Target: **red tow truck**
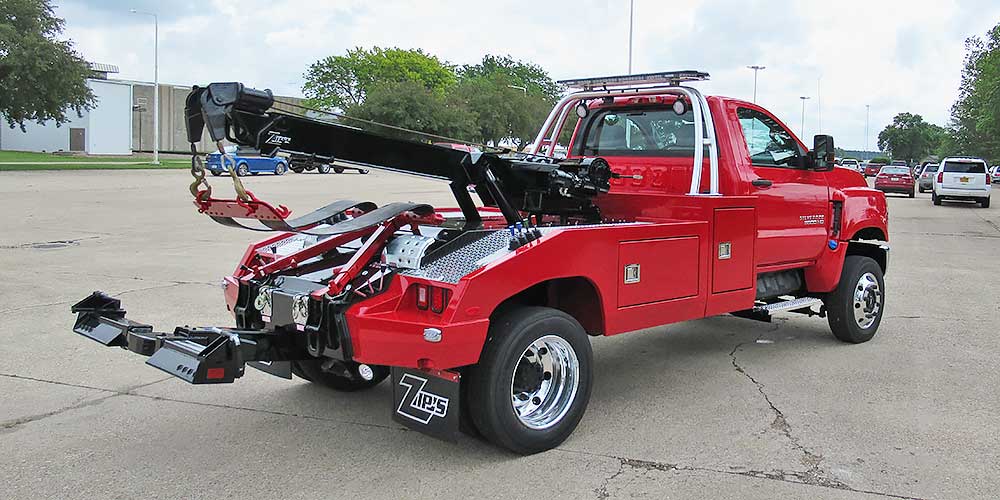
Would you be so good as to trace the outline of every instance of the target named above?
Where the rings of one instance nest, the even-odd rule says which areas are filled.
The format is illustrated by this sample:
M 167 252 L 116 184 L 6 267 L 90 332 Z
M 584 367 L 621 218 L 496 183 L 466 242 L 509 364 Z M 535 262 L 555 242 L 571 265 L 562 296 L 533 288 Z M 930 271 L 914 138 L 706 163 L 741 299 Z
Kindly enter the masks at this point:
M 739 99 L 704 96 L 689 83 L 707 79 L 705 72 L 685 71 L 563 81 L 573 91 L 556 104 L 528 153 L 468 151 L 402 140 L 272 109 L 273 94 L 228 82 L 194 89 L 187 99 L 188 135 L 193 144 L 207 127 L 211 136 L 275 153 L 320 155 L 351 164 L 408 172 L 447 180 L 459 208 L 435 208 L 419 203 L 392 203 L 379 207 L 367 201 L 342 200 L 295 219 L 286 208 L 259 200 L 234 177 L 237 198 L 215 198 L 194 156 L 192 193 L 198 210 L 226 226 L 273 232 L 268 238 L 250 246 L 225 284 L 226 302 L 235 319 L 234 327 L 179 327 L 164 333 L 127 318 L 119 300 L 98 291 L 73 306 L 76 333 L 150 357 L 146 363 L 193 383 L 228 383 L 243 375 L 246 364 L 283 378 L 299 377 L 343 391 L 365 390 L 391 376 L 394 420 L 438 437 L 454 437 L 461 427 L 520 454 L 555 448 L 573 432 L 587 407 L 594 378 L 590 336 L 611 335 L 726 313 L 763 321 L 782 311 L 825 316 L 835 337 L 848 343 L 863 343 L 875 336 L 883 314 L 888 257 L 886 200 L 854 170 L 834 167 L 833 137 L 816 135 L 811 151 L 767 109 Z M 574 127 L 565 159 L 553 158 L 564 127 Z

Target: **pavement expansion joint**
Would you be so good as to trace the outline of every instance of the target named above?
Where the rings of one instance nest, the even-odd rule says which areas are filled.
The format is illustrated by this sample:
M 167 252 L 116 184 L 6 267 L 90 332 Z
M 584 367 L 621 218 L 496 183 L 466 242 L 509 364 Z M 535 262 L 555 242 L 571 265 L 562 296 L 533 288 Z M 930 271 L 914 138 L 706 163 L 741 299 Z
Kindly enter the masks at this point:
M 185 285 L 204 285 L 215 286 L 215 284 L 204 282 L 166 282 L 166 284 L 125 290 L 109 294 L 115 297 L 127 294 L 151 290 L 168 288 Z M 72 299 L 63 301 L 48 303 L 34 304 L 26 305 L 4 310 L 0 310 L 0 314 L 10 313 L 30 309 L 63 305 L 74 303 L 79 301 L 79 299 Z

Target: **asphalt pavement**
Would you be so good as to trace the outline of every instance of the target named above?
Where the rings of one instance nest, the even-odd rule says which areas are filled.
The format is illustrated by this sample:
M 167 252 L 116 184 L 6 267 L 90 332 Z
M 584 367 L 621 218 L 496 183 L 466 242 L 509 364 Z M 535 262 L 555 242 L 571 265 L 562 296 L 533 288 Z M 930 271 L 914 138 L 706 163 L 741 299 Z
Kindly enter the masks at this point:
M 835 341 L 824 319 L 787 315 L 770 324 L 723 316 L 593 340 L 596 381 L 587 414 L 573 435 L 558 449 L 528 457 L 515 456 L 469 436 L 451 444 L 406 430 L 391 420 L 389 383 L 361 393 L 341 394 L 300 380 L 286 381 L 252 370 L 231 385 L 192 386 L 145 365 L 140 356 L 104 347 L 72 333 L 70 305 L 98 288 L 120 297 L 131 318 L 158 326 L 230 324 L 219 283 L 259 234 L 220 226 L 195 212 L 185 171 L 0 172 L 0 487 L 0 498 L 270 498 L 696 498 L 731 499 L 995 498 L 1000 488 L 1000 376 L 996 352 L 1000 307 L 994 297 L 1000 268 L 1000 203 L 987 210 L 967 203 L 933 207 L 927 194 L 889 197 L 891 253 L 885 316 L 878 334 L 869 344 L 849 345 Z M 427 202 L 440 207 L 454 205 L 445 183 L 376 171 L 368 175 L 312 173 L 249 177 L 245 184 L 261 198 L 285 203 L 299 215 L 339 198 Z M 210 178 L 219 193 L 228 192 L 227 180 Z

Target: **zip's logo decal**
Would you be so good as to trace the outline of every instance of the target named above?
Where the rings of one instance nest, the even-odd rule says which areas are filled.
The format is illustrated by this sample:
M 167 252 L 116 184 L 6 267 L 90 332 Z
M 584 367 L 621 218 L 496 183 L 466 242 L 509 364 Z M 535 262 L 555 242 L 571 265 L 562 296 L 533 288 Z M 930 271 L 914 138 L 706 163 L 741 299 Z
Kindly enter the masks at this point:
M 404 373 L 399 382 L 399 386 L 407 388 L 396 411 L 398 414 L 424 424 L 428 423 L 434 416 L 444 418 L 448 413 L 449 399 L 424 390 L 427 379 Z
M 806 215 L 800 216 L 800 220 L 802 221 L 804 225 L 823 225 L 825 222 L 825 215 L 820 214 L 818 215 Z
M 277 145 L 279 146 L 287 144 L 291 142 L 291 138 L 286 136 L 281 135 L 279 132 L 274 131 L 270 131 L 268 137 L 265 142 L 267 144 Z

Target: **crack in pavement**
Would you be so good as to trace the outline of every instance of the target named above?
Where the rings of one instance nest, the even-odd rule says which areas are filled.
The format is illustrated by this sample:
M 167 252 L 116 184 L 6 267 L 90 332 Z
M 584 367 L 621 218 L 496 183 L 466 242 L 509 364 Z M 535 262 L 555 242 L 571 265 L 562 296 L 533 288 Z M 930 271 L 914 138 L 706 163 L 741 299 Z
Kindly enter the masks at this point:
M 208 403 L 135 393 L 134 391 L 158 383 L 175 378 L 171 376 L 151 382 L 130 387 L 120 390 L 103 388 L 50 380 L 12 374 L 0 373 L 0 377 L 4 377 L 50 384 L 89 389 L 113 393 L 100 401 L 117 396 L 128 396 L 158 401 L 163 401 L 214 408 L 238 410 L 271 415 L 306 419 L 327 422 L 360 426 L 370 428 L 375 428 L 408 432 L 409 428 L 339 419 L 271 410 L 215 403 Z M 55 414 L 74 409 L 73 407 L 68 407 L 62 410 L 52 413 Z
M 204 282 L 173 282 L 168 284 L 125 290 L 109 294 L 114 297 L 132 293 L 158 289 L 168 288 L 187 285 L 203 285 L 216 286 L 215 284 Z M 0 314 L 10 313 L 30 309 L 54 306 L 71 304 L 79 301 L 81 299 L 73 299 L 62 301 L 49 303 L 26 305 L 4 310 L 0 310 Z
M 697 472 L 721 474 L 746 478 L 760 479 L 825 488 L 896 499 L 911 500 L 926 500 L 926 498 L 857 488 L 853 488 L 841 482 L 825 483 L 818 483 L 813 481 L 813 477 L 809 472 L 777 470 L 766 471 L 749 469 L 742 467 L 730 467 L 728 470 L 630 458 L 561 448 L 557 448 L 553 451 L 613 459 L 619 461 L 620 467 L 616 472 L 604 479 L 602 486 L 594 490 L 599 500 L 605 500 L 610 497 L 609 489 L 610 483 L 625 473 L 627 469 L 642 471 L 679 472 Z
M 802 454 L 801 462 L 808 467 L 807 471 L 801 474 L 800 479 L 806 483 L 841 489 L 846 488 L 846 484 L 830 477 L 820 466 L 824 457 L 805 447 L 794 433 L 785 415 L 774 403 L 765 390 L 765 385 L 748 373 L 739 363 L 737 357 L 737 351 L 750 342 L 742 342 L 735 345 L 729 354 L 733 368 L 750 381 L 756 388 L 775 415 L 770 427 L 781 434 L 789 441 L 793 448 Z M 753 343 L 757 343 L 767 333 L 777 331 L 785 320 L 781 323 L 775 324 L 773 328 L 757 336 Z
M 31 242 L 14 245 L 0 245 L 0 249 L 50 249 L 63 248 L 71 246 L 78 246 L 81 241 L 101 238 L 99 236 L 89 236 L 72 239 L 57 240 L 38 242 Z
M 104 389 L 73 384 L 63 383 L 15 375 L 5 374 L 0 374 L 0 376 L 14 379 L 27 380 L 88 389 L 113 393 L 103 397 L 82 401 L 48 412 L 22 417 L 8 421 L 0 422 L 0 433 L 8 432 L 22 425 L 33 422 L 64 413 L 64 412 L 96 405 L 101 403 L 111 398 L 129 394 L 132 391 L 174 378 L 170 376 L 151 382 L 131 386 L 122 391 L 115 391 Z

